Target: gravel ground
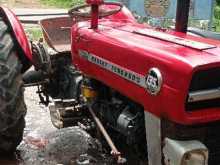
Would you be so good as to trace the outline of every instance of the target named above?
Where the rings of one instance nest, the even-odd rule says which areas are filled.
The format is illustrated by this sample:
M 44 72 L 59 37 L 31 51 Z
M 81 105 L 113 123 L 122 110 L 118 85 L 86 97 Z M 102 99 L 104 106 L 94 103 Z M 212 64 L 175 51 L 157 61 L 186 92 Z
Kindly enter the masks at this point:
M 36 93 L 36 88 L 26 88 L 25 93 L 25 101 L 27 106 L 26 125 L 23 140 L 18 148 L 18 151 L 13 155 L 0 155 L 0 165 L 54 165 L 58 164 L 69 165 L 74 165 L 81 164 L 85 165 L 89 164 L 104 165 L 108 165 L 113 164 L 111 159 L 107 158 L 102 152 L 101 146 L 96 139 L 91 138 L 87 133 L 78 128 L 68 128 L 60 130 L 54 128 L 50 120 L 50 116 L 48 108 L 44 107 L 45 106 L 39 104 L 39 99 Z M 30 13 L 35 12 L 31 9 L 41 9 L 46 7 L 39 3 L 39 0 L 0 0 L 0 6 L 5 6 L 14 9 L 22 8 L 21 11 L 25 8 L 30 8 L 24 11 L 30 10 Z
M 26 126 L 22 143 L 20 145 L 16 154 L 12 156 L 6 156 L 0 157 L 0 165 L 62 165 L 60 164 L 69 165 L 94 165 L 110 165 L 115 164 L 110 158 L 103 154 L 101 146 L 97 140 L 92 138 L 85 132 L 77 128 L 68 128 L 60 130 L 55 129 L 51 123 L 50 119 L 49 110 L 42 105 L 39 104 L 39 99 L 36 93 L 36 88 L 26 88 L 25 93 L 25 100 L 27 107 Z M 39 0 L 0 0 L 0 6 L 6 6 L 10 8 L 31 8 L 30 12 L 32 8 L 44 8 L 44 6 L 39 3 Z M 135 162 L 130 164 L 135 165 Z
M 51 123 L 48 109 L 41 105 L 39 105 L 39 101 L 38 96 L 36 93 L 36 88 L 30 88 L 26 88 L 25 93 L 25 101 L 27 105 L 26 128 L 25 127 L 24 137 L 22 142 L 18 148 L 18 152 L 13 156 L 5 156 L 0 158 L 0 164 L 3 165 L 54 165 L 58 164 L 69 165 L 109 165 L 114 164 L 111 159 L 106 157 L 102 152 L 101 144 L 95 139 L 82 130 L 76 127 L 72 128 L 67 128 L 59 130 L 55 129 Z
M 52 125 L 50 121 L 49 113 L 47 109 L 48 108 L 42 107 L 44 106 L 39 105 L 39 101 L 38 97 L 36 93 L 36 88 L 26 88 L 25 93 L 25 101 L 27 106 L 26 125 L 25 131 L 24 134 L 24 139 L 21 144 L 21 145 L 25 143 L 26 139 L 42 139 L 47 135 L 45 134 L 50 133 L 56 131 L 56 130 Z M 8 165 L 19 164 L 16 157 L 10 157 L 4 157 L 0 159 L 0 164 Z
M 36 95 L 36 91 L 37 89 L 35 87 L 25 88 L 25 101 L 27 106 L 26 125 L 24 136 L 29 136 L 33 137 L 42 136 L 48 133 L 52 132 L 56 130 L 53 126 L 50 120 L 50 116 L 48 108 L 47 108 L 44 106 L 39 104 L 39 99 L 37 93 Z

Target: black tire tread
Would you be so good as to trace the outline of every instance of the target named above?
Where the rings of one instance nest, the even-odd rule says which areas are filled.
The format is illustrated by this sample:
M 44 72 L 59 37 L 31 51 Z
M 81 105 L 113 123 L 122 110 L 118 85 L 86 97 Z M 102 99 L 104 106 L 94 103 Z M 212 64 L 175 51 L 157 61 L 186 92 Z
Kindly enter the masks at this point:
M 22 139 L 25 125 L 25 121 L 24 119 L 26 112 L 26 107 L 24 102 L 23 89 L 23 85 L 21 73 L 21 63 L 17 57 L 16 48 L 12 36 L 8 27 L 4 21 L 0 17 L 0 153 L 8 153 L 13 152 L 20 143 Z

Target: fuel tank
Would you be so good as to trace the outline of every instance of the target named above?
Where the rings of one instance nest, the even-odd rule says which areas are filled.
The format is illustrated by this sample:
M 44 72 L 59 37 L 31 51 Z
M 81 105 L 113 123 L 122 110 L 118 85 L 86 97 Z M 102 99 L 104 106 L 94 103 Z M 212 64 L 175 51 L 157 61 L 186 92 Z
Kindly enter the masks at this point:
M 98 30 L 90 29 L 90 22 L 88 21 L 77 23 L 72 28 L 72 44 L 73 64 L 77 67 L 87 76 L 91 77 L 100 81 L 142 105 L 146 110 L 163 119 L 167 119 L 180 124 L 189 125 L 208 122 L 215 121 L 220 119 L 220 110 L 219 97 L 214 98 L 210 97 L 206 100 L 193 101 L 195 95 L 193 95 L 190 101 L 191 94 L 199 94 L 200 91 L 208 91 L 220 87 L 220 61 L 220 42 L 218 41 L 192 36 L 182 33 L 178 33 L 174 31 L 153 29 L 148 26 L 123 20 L 100 19 Z

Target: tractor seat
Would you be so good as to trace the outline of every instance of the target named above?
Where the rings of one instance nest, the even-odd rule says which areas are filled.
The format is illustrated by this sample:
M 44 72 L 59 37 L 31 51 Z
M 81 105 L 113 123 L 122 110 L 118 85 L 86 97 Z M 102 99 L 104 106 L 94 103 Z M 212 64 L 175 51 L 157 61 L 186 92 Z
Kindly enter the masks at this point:
M 189 27 L 188 30 L 188 32 L 193 34 L 199 36 L 206 38 L 215 39 L 216 40 L 220 40 L 220 33 L 209 31 L 198 29 L 200 28 Z

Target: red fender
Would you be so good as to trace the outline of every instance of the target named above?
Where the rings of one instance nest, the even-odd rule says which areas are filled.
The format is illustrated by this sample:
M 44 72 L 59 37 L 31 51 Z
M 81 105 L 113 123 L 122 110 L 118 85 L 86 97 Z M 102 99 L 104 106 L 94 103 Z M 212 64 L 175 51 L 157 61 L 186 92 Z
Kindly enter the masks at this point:
M 137 23 L 137 22 L 133 15 L 130 11 L 125 5 L 119 13 L 106 17 L 109 19 L 116 20 L 121 20 L 133 23 Z
M 33 61 L 32 55 L 32 51 L 31 51 L 29 43 L 24 30 L 20 22 L 14 13 L 9 9 L 4 7 L 0 7 L 0 16 L 3 15 L 6 19 L 10 25 L 13 31 L 15 38 L 17 41 L 19 45 L 22 50 L 22 54 L 19 54 L 19 58 L 22 58 L 22 62 L 27 62 L 32 63 Z M 25 65 L 27 65 L 26 63 Z

